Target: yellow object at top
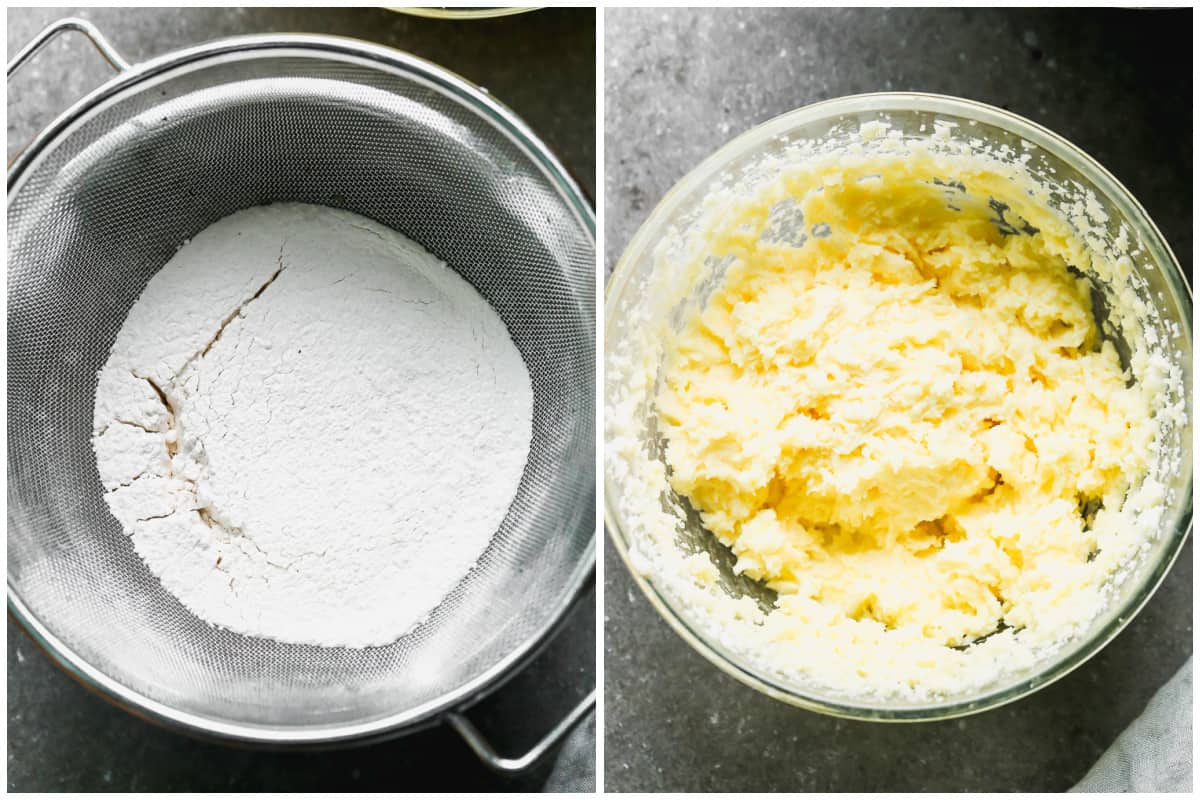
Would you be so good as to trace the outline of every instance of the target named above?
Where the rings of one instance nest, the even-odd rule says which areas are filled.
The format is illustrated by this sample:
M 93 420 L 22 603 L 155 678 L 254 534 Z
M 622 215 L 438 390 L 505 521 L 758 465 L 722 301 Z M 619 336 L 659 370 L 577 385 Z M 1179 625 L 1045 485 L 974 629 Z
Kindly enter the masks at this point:
M 1094 516 L 1119 509 L 1127 492 L 1144 476 L 1155 431 L 1146 394 L 1130 386 L 1115 349 L 1096 331 L 1088 282 L 1068 268 L 1073 252 L 1049 212 L 1030 204 L 1017 208 L 995 199 L 1004 187 L 981 174 L 964 183 L 898 156 L 874 159 L 811 179 L 782 182 L 777 194 L 737 210 L 709 243 L 713 256 L 731 259 L 721 283 L 668 347 L 657 407 L 665 431 L 671 485 L 700 511 L 704 523 L 738 556 L 738 568 L 779 592 L 774 625 L 779 637 L 806 636 L 819 627 L 828 642 L 851 640 L 831 631 L 863 623 L 873 627 L 861 644 L 896 641 L 958 647 L 1000 630 L 1038 629 L 1046 639 L 1057 620 L 1084 619 L 1070 604 L 1099 602 L 1096 556 L 1105 535 Z

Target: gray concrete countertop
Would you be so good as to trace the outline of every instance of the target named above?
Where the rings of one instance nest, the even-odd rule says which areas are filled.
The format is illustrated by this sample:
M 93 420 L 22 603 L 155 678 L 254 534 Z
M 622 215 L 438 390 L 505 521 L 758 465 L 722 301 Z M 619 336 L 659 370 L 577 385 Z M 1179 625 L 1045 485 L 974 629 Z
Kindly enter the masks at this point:
M 677 180 L 732 137 L 780 113 L 826 98 L 869 91 L 918 90 L 963 96 L 1009 109 L 1063 134 L 1108 167 L 1143 203 L 1191 274 L 1191 12 L 999 10 L 640 10 L 605 11 L 605 114 L 606 259 L 609 270 L 654 205 Z M 1137 619 L 1100 654 L 1065 679 L 1015 704 L 961 720 L 910 725 L 867 724 L 824 717 L 776 702 L 724 675 L 684 643 L 650 607 L 605 539 L 605 789 L 612 791 L 855 791 L 1063 791 L 1079 779 L 1191 653 L 1192 562 L 1190 541 L 1161 588 Z
M 554 759 L 519 779 L 502 779 L 489 772 L 447 726 L 437 727 L 382 744 L 320 753 L 270 753 L 201 742 L 158 728 L 110 706 L 59 671 L 10 620 L 8 627 L 8 790 L 16 791 L 257 791 L 540 790 Z M 51 20 L 73 13 L 95 22 L 133 63 L 195 43 L 236 34 L 271 32 L 311 32 L 351 36 L 407 50 L 458 72 L 516 111 L 552 148 L 591 197 L 595 187 L 595 27 L 592 9 L 543 11 L 495 20 L 459 22 L 420 19 L 379 9 L 228 8 L 222 9 L 8 9 L 7 41 L 10 55 Z M 523 752 L 592 687 L 595 677 L 595 592 L 587 592 L 538 660 L 470 714 L 505 753 Z M 70 104 L 112 74 L 92 48 L 78 35 L 67 35 L 55 42 L 9 84 L 7 156 L 11 159 L 31 137 Z

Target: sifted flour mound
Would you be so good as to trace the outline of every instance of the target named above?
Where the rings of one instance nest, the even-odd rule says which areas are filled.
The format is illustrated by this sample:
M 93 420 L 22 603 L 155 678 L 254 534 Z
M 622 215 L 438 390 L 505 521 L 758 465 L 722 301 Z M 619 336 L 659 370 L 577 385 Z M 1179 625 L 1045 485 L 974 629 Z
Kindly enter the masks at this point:
M 203 620 L 240 633 L 307 645 L 363 647 L 389 644 L 421 622 L 470 570 L 498 529 L 517 490 L 531 441 L 532 392 L 529 374 L 501 319 L 470 285 L 421 247 L 390 229 L 348 212 L 297 204 L 281 204 L 240 211 L 199 233 L 153 278 L 131 310 L 98 377 L 93 442 L 106 501 L 148 566 L 168 590 Z

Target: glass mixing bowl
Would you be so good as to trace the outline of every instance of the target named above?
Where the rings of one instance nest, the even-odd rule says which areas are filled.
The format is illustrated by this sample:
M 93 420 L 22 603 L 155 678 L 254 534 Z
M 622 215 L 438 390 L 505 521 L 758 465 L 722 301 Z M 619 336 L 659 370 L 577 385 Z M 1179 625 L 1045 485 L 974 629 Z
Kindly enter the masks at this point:
M 620 555 L 655 608 L 693 648 L 734 678 L 774 698 L 815 711 L 843 717 L 884 721 L 934 720 L 966 715 L 1016 700 L 1069 673 L 1109 643 L 1147 602 L 1177 557 L 1190 531 L 1192 506 L 1191 376 L 1191 298 L 1184 274 L 1158 229 L 1130 193 L 1100 165 L 1065 139 L 1029 121 L 996 108 L 956 98 L 914 93 L 890 93 L 847 97 L 811 105 L 774 119 L 734 139 L 685 177 L 663 198 L 628 246 L 611 277 L 606 297 L 605 380 L 607 434 L 605 500 L 606 525 Z M 667 309 L 653 280 L 664 254 L 701 215 L 706 198 L 739 185 L 804 142 L 851 146 L 862 139 L 862 125 L 876 121 L 887 123 L 895 136 L 925 140 L 938 127 L 962 148 L 1005 152 L 1021 162 L 1049 194 L 1051 207 L 1069 217 L 1070 207 L 1078 213 L 1081 188 L 1093 194 L 1097 205 L 1088 214 L 1102 221 L 1089 244 L 1114 252 L 1137 253 L 1130 287 L 1153 308 L 1142 329 L 1153 327 L 1182 379 L 1174 398 L 1184 412 L 1169 434 L 1181 458 L 1158 477 L 1170 488 L 1161 530 L 1135 568 L 1117 586 L 1108 607 L 1084 631 L 1041 663 L 986 687 L 925 703 L 855 700 L 766 671 L 745 654 L 731 650 L 691 606 L 679 601 L 665 580 L 657 580 L 637 546 L 638 533 L 627 499 L 637 478 L 613 445 L 616 425 L 633 425 L 635 446 L 647 459 L 664 461 L 653 412 L 654 377 L 631 378 L 634 363 L 656 364 L 654 346 L 642 331 L 650 318 L 679 327 L 681 303 Z M 765 588 L 733 572 L 734 555 L 701 526 L 695 512 L 681 506 L 664 481 L 660 495 L 664 508 L 675 504 L 686 523 L 674 541 L 684 553 L 706 551 L 719 570 L 721 591 L 730 596 L 748 596 L 767 608 L 772 598 Z M 719 264 L 706 281 L 685 288 L 694 304 L 720 278 Z

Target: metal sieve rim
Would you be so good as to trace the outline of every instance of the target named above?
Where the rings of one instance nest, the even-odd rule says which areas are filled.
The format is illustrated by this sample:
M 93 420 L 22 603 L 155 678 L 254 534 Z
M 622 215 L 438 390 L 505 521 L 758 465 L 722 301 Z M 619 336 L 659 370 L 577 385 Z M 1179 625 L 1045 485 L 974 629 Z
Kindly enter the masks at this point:
M 165 54 L 125 70 L 65 110 L 16 157 L 8 171 L 8 201 L 9 205 L 39 158 L 53 149 L 60 137 L 115 100 L 151 80 L 190 65 L 232 58 L 254 58 L 280 55 L 344 61 L 385 71 L 420 83 L 443 94 L 476 113 L 510 141 L 553 186 L 588 240 L 595 243 L 595 213 L 588 199 L 547 145 L 511 110 L 470 81 L 427 60 L 399 50 L 344 37 L 295 34 L 266 34 L 231 37 Z M 464 710 L 497 688 L 532 659 L 559 626 L 583 591 L 595 568 L 595 527 L 557 605 L 536 632 L 510 651 L 503 659 L 465 684 L 423 705 L 361 723 L 288 727 L 239 723 L 187 712 L 155 700 L 116 681 L 75 652 L 47 628 L 19 597 L 9 572 L 7 594 L 9 615 L 61 669 L 110 701 L 142 718 L 191 734 L 272 746 L 329 744 L 389 738 L 424 726 L 451 712 Z M 17 525 L 10 512 L 7 516 L 9 526 Z

